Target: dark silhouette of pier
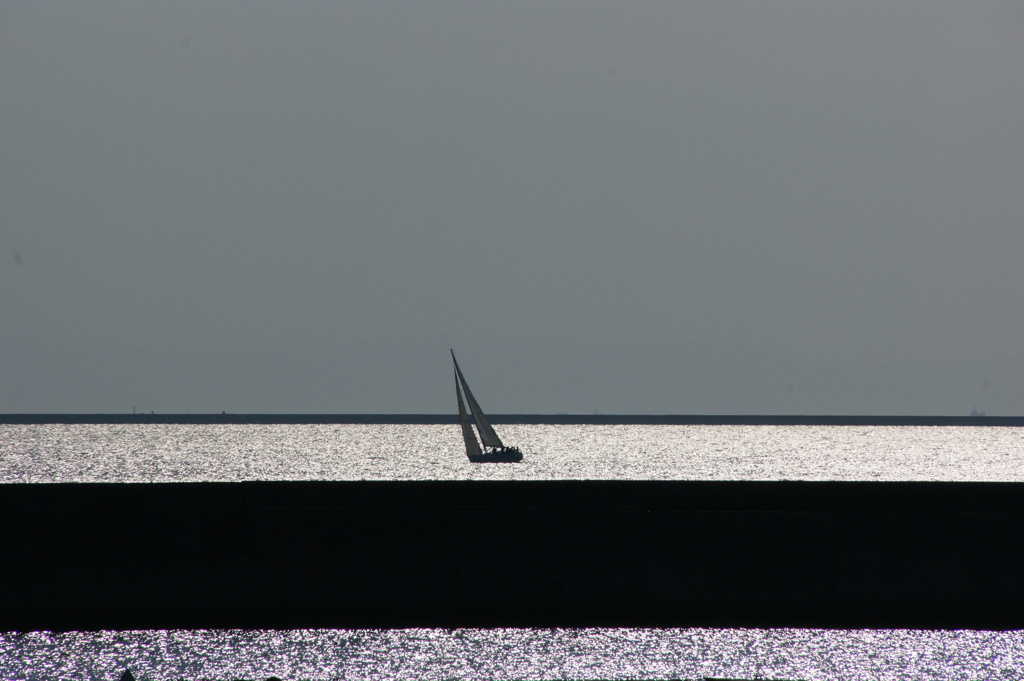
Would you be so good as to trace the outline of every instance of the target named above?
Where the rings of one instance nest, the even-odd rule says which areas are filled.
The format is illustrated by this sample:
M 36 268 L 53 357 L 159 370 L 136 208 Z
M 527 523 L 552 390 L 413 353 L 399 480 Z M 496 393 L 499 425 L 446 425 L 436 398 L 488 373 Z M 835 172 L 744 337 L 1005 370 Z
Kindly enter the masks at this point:
M 107 628 L 580 626 L 861 627 L 1016 629 L 1024 627 L 1024 485 L 997 483 L 566 481 L 534 482 L 290 482 L 0 485 L 0 630 L 82 630 Z

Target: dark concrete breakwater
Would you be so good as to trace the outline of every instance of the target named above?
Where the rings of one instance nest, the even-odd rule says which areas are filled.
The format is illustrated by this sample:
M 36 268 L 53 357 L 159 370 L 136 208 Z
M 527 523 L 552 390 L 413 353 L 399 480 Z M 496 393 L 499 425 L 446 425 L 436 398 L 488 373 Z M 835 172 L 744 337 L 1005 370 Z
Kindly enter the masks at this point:
M 852 415 L 649 415 L 559 414 L 489 414 L 490 421 L 499 424 L 653 425 L 825 425 L 848 426 L 985 426 L 1024 427 L 1024 416 L 930 416 Z M 46 413 L 0 414 L 0 424 L 340 424 L 457 424 L 457 414 L 237 414 L 224 412 L 209 414 L 159 414 L 155 413 L 123 414 L 52 414 Z
M 289 482 L 0 485 L 0 630 L 66 630 L 160 628 L 711 626 L 1024 629 L 1024 485 L 1009 483 L 566 481 L 405 481 L 401 482 Z

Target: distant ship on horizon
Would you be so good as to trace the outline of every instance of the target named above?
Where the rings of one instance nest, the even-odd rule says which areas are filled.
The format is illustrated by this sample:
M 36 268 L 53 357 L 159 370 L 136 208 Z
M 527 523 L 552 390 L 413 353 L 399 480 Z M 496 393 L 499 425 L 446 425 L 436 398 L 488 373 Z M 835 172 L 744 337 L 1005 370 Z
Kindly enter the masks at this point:
M 519 448 L 504 445 L 486 417 L 472 393 L 463 375 L 452 349 L 451 353 L 454 365 L 457 401 L 461 427 L 468 457 L 471 462 L 520 462 L 524 456 Z M 466 409 L 465 402 L 469 404 L 469 408 L 472 413 L 472 421 Z M 479 442 L 473 428 L 474 423 L 480 436 Z M 463 402 L 463 392 L 466 396 Z M 480 440 L 484 444 L 482 449 Z

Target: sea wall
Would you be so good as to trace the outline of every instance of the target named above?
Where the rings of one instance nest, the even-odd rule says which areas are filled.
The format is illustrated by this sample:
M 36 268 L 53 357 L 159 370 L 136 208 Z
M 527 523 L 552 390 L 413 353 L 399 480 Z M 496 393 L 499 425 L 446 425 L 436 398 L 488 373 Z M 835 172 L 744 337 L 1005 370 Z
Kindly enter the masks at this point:
M 1024 628 L 1024 485 L 997 483 L 701 482 L 607 481 L 461 482 L 293 482 L 0 485 L 0 629 L 395 627 L 525 626 L 530 627 L 610 626 Z

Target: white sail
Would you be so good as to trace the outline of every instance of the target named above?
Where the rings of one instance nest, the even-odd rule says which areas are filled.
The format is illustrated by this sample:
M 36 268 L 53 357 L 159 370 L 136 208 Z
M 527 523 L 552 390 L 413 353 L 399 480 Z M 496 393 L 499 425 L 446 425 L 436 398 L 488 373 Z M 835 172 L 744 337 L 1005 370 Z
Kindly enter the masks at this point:
M 459 377 L 456 373 L 455 379 L 457 399 L 462 432 L 468 456 L 480 455 L 482 451 L 473 429 L 463 401 L 459 383 Z
M 472 412 L 483 446 L 504 449 L 504 445 L 490 424 L 473 395 L 452 352 L 453 361 L 455 365 L 456 374 L 464 392 L 471 412 Z

